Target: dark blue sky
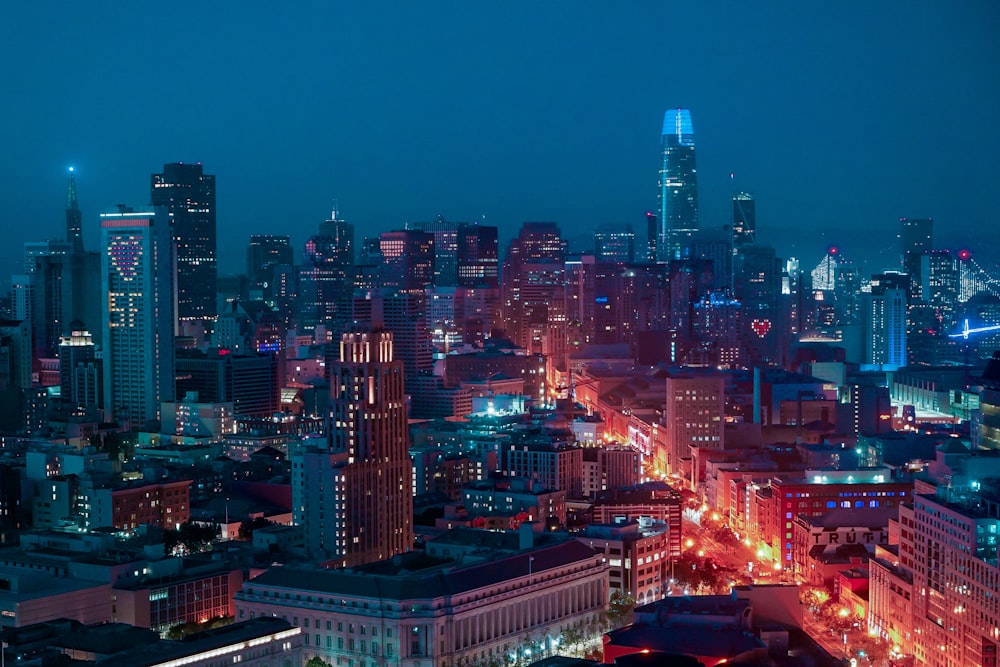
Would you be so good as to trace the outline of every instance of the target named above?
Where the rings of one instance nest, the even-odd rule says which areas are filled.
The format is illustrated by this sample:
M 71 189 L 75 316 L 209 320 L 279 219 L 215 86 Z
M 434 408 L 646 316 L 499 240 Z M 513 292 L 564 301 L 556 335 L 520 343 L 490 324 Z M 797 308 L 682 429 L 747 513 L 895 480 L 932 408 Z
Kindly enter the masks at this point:
M 4 3 L 0 16 L 2 170 L 0 224 L 8 240 L 0 252 L 0 267 L 19 261 L 22 241 L 62 236 L 65 168 L 75 164 L 88 247 L 96 247 L 96 215 L 120 202 L 142 205 L 148 200 L 149 174 L 169 161 L 200 161 L 217 176 L 221 262 L 224 272 L 240 271 L 250 233 L 291 233 L 296 249 L 327 215 L 334 197 L 361 237 L 440 214 L 457 221 L 484 217 L 509 237 L 524 220 L 556 220 L 567 234 L 581 234 L 605 222 L 632 222 L 639 232 L 645 210 L 654 207 L 660 124 L 666 107 L 691 108 L 697 141 L 702 225 L 725 224 L 733 171 L 737 187 L 755 192 L 763 240 L 812 264 L 829 242 L 861 257 L 868 247 L 890 248 L 899 216 L 934 216 L 941 245 L 969 244 L 971 234 L 995 232 L 1000 165 L 1000 2 L 652 2 L 484 2 Z

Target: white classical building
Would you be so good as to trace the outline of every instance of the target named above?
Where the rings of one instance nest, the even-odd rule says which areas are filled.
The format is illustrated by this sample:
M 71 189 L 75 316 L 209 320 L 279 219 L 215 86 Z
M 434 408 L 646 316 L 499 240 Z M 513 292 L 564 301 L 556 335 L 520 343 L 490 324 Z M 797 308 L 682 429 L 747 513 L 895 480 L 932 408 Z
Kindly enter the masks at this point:
M 519 533 L 499 533 L 457 528 L 428 543 L 425 552 L 412 552 L 360 567 L 335 570 L 274 568 L 247 583 L 235 597 L 238 620 L 264 616 L 280 617 L 303 629 L 306 658 L 315 655 L 333 665 L 344 667 L 472 665 L 502 664 L 510 660 L 529 662 L 541 656 L 554 654 L 567 630 L 585 631 L 603 623 L 608 601 L 609 569 L 603 558 L 579 541 L 532 536 L 530 526 Z

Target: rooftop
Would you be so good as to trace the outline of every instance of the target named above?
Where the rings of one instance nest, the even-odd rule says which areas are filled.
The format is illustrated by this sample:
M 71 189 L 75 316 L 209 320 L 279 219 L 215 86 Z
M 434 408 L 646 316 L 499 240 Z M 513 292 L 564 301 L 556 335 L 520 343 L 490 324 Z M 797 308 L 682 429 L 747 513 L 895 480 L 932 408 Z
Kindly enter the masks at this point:
M 470 563 L 429 557 L 421 552 L 411 552 L 403 556 L 359 567 L 335 570 L 284 567 L 272 568 L 244 585 L 244 592 L 249 593 L 258 586 L 332 595 L 344 595 L 375 600 L 403 601 L 455 595 L 502 582 L 533 572 L 538 572 L 593 558 L 594 551 L 575 540 L 561 541 L 526 550 L 513 552 L 502 550 L 509 547 L 510 539 L 517 540 L 518 534 L 455 529 L 436 539 L 468 539 L 471 533 L 477 533 L 482 540 L 482 546 L 487 559 Z

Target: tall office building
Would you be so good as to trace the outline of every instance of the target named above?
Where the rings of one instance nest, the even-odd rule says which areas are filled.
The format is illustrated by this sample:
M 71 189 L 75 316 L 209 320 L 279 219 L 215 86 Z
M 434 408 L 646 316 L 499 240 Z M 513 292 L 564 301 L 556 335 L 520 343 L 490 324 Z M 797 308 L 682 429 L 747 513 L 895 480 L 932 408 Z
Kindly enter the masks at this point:
M 494 289 L 498 289 L 498 229 L 494 226 L 461 224 L 458 229 L 457 242 L 457 283 L 459 287 Z
M 324 243 L 326 256 L 329 264 L 346 270 L 355 263 L 354 238 L 354 225 L 341 218 L 339 210 L 335 208 L 331 213 L 331 217 L 319 225 L 318 235 L 329 240 Z
M 66 240 L 69 244 L 73 253 L 83 253 L 82 227 L 82 215 L 78 203 L 76 185 L 74 175 L 74 168 L 70 166 L 67 190 L 66 215 Z
M 125 210 L 101 215 L 101 268 L 103 292 L 108 296 L 102 300 L 104 404 L 110 418 L 127 418 L 134 430 L 145 421 L 158 419 L 161 402 L 172 400 L 174 394 L 173 281 L 173 263 L 170 223 L 165 208 L 155 211 L 133 212 Z
M 446 221 L 440 214 L 434 221 L 419 222 L 414 224 L 413 229 L 433 234 L 434 269 L 433 285 L 437 287 L 449 287 L 458 285 L 457 261 L 458 249 L 458 228 L 467 224 Z
M 333 209 L 331 218 L 320 225 L 317 234 L 308 239 L 304 248 L 302 263 L 298 270 L 297 311 L 298 327 L 305 331 L 312 331 L 321 325 L 335 331 L 348 319 L 349 303 L 354 277 L 354 226 L 339 218 L 338 211 Z
M 923 277 L 921 271 L 921 258 L 923 254 L 933 248 L 933 219 L 913 219 L 901 218 L 900 223 L 900 232 L 898 237 L 900 242 L 900 255 L 902 270 L 910 276 L 909 294 L 914 299 L 920 299 L 923 282 Z
M 686 258 L 690 253 L 690 238 L 698 226 L 698 210 L 694 135 L 690 110 L 676 109 L 665 112 L 661 141 L 662 157 L 658 181 L 658 229 L 655 258 L 659 262 L 667 262 L 673 259 Z
M 382 282 L 383 286 L 409 292 L 422 292 L 434 283 L 435 277 L 436 246 L 434 233 L 415 230 L 399 230 L 380 233 L 379 246 L 382 259 Z M 451 262 L 455 261 L 455 254 L 451 255 Z
M 756 244 L 756 226 L 755 203 L 751 194 L 744 192 L 738 192 L 733 195 L 732 227 L 733 247 L 738 247 Z
M 75 407 L 100 407 L 102 398 L 101 362 L 96 353 L 96 347 L 89 331 L 74 328 L 70 335 L 61 338 L 59 346 L 59 361 L 61 396 Z
M 100 255 L 95 252 L 74 252 L 66 255 L 58 254 L 35 257 L 35 270 L 31 277 L 34 283 L 34 304 L 32 310 L 32 332 L 35 358 L 54 358 L 62 336 L 69 334 L 72 330 L 70 324 L 75 321 L 82 322 L 85 328 L 100 329 L 100 305 L 102 293 L 100 279 Z M 101 345 L 101 338 L 99 334 L 95 338 L 95 344 Z
M 684 470 L 690 460 L 692 446 L 710 449 L 724 449 L 724 421 L 725 403 L 724 380 L 722 374 L 692 371 L 688 372 L 670 372 L 665 381 L 667 401 L 663 421 L 666 430 L 667 468 L 671 473 Z
M 12 320 L 0 320 L 0 391 L 8 389 L 30 389 L 32 385 L 32 360 L 30 338 L 30 328 L 27 322 Z
M 610 226 L 599 228 L 594 235 L 594 254 L 596 262 L 615 262 L 632 263 L 635 258 L 635 235 L 630 226 L 619 227 Z
M 246 269 L 251 300 L 263 300 L 274 306 L 273 297 L 276 291 L 276 267 L 293 265 L 293 254 L 289 236 L 280 235 L 251 235 L 249 245 L 247 249 L 247 262 Z
M 870 293 L 864 294 L 862 314 L 865 334 L 862 369 L 895 370 L 907 364 L 907 311 L 910 277 L 904 273 L 889 271 L 872 276 Z
M 566 317 L 562 309 L 563 299 L 559 298 L 564 288 L 564 265 L 566 254 L 566 242 L 561 236 L 557 224 L 549 222 L 528 222 L 523 225 L 518 236 L 510 242 L 502 270 L 501 319 L 511 340 L 531 352 L 559 352 L 553 348 L 554 337 L 564 336 Z
M 362 333 L 344 333 L 339 342 L 339 359 L 328 366 L 331 392 L 330 405 L 329 446 L 305 451 L 293 461 L 293 503 L 296 522 L 304 527 L 307 548 L 314 556 L 329 558 L 339 566 L 348 567 L 390 558 L 411 549 L 413 541 L 412 508 L 412 478 L 402 362 L 394 358 L 392 333 L 376 330 Z
M 151 201 L 153 205 L 166 207 L 170 216 L 173 240 L 176 247 L 176 316 L 179 324 L 178 331 L 186 322 L 207 320 L 216 318 L 217 266 L 216 192 L 215 176 L 204 174 L 201 164 L 170 163 L 164 165 L 163 174 L 153 174 L 151 178 Z
M 921 294 L 922 300 L 934 308 L 936 318 L 944 330 L 950 329 L 955 322 L 956 308 L 958 304 L 960 281 L 959 265 L 949 250 L 929 250 L 920 257 Z

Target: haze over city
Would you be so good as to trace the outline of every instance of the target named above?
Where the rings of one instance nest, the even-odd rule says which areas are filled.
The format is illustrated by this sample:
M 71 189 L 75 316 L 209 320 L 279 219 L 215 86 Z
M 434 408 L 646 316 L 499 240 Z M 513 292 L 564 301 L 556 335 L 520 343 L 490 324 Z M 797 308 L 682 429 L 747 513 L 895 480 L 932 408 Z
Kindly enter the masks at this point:
M 862 260 L 872 256 L 855 231 L 880 231 L 889 243 L 899 217 L 934 217 L 942 244 L 956 249 L 992 235 L 988 205 L 1000 172 L 998 11 L 995 3 L 851 3 L 819 7 L 794 3 L 634 3 L 613 7 L 580 3 L 365 3 L 334 7 L 325 3 L 209 5 L 192 14 L 180 6 L 137 4 L 110 6 L 62 2 L 6 6 L 0 28 L 5 96 L 2 179 L 6 196 L 0 224 L 10 234 L 4 261 L 15 261 L 21 241 L 60 234 L 66 167 L 76 165 L 88 246 L 96 242 L 96 216 L 120 203 L 147 204 L 146 175 L 166 161 L 204 162 L 218 178 L 220 246 L 222 272 L 239 271 L 246 235 L 283 229 L 298 246 L 338 200 L 342 216 L 357 225 L 359 237 L 440 215 L 450 220 L 485 220 L 509 239 L 523 220 L 552 220 L 584 234 L 603 222 L 641 225 L 644 212 L 654 207 L 660 118 L 665 107 L 691 108 L 699 144 L 700 203 L 703 228 L 727 224 L 729 194 L 735 189 L 754 192 L 765 237 L 783 254 L 815 262 L 829 243 Z M 871 259 L 871 271 L 897 260 Z

